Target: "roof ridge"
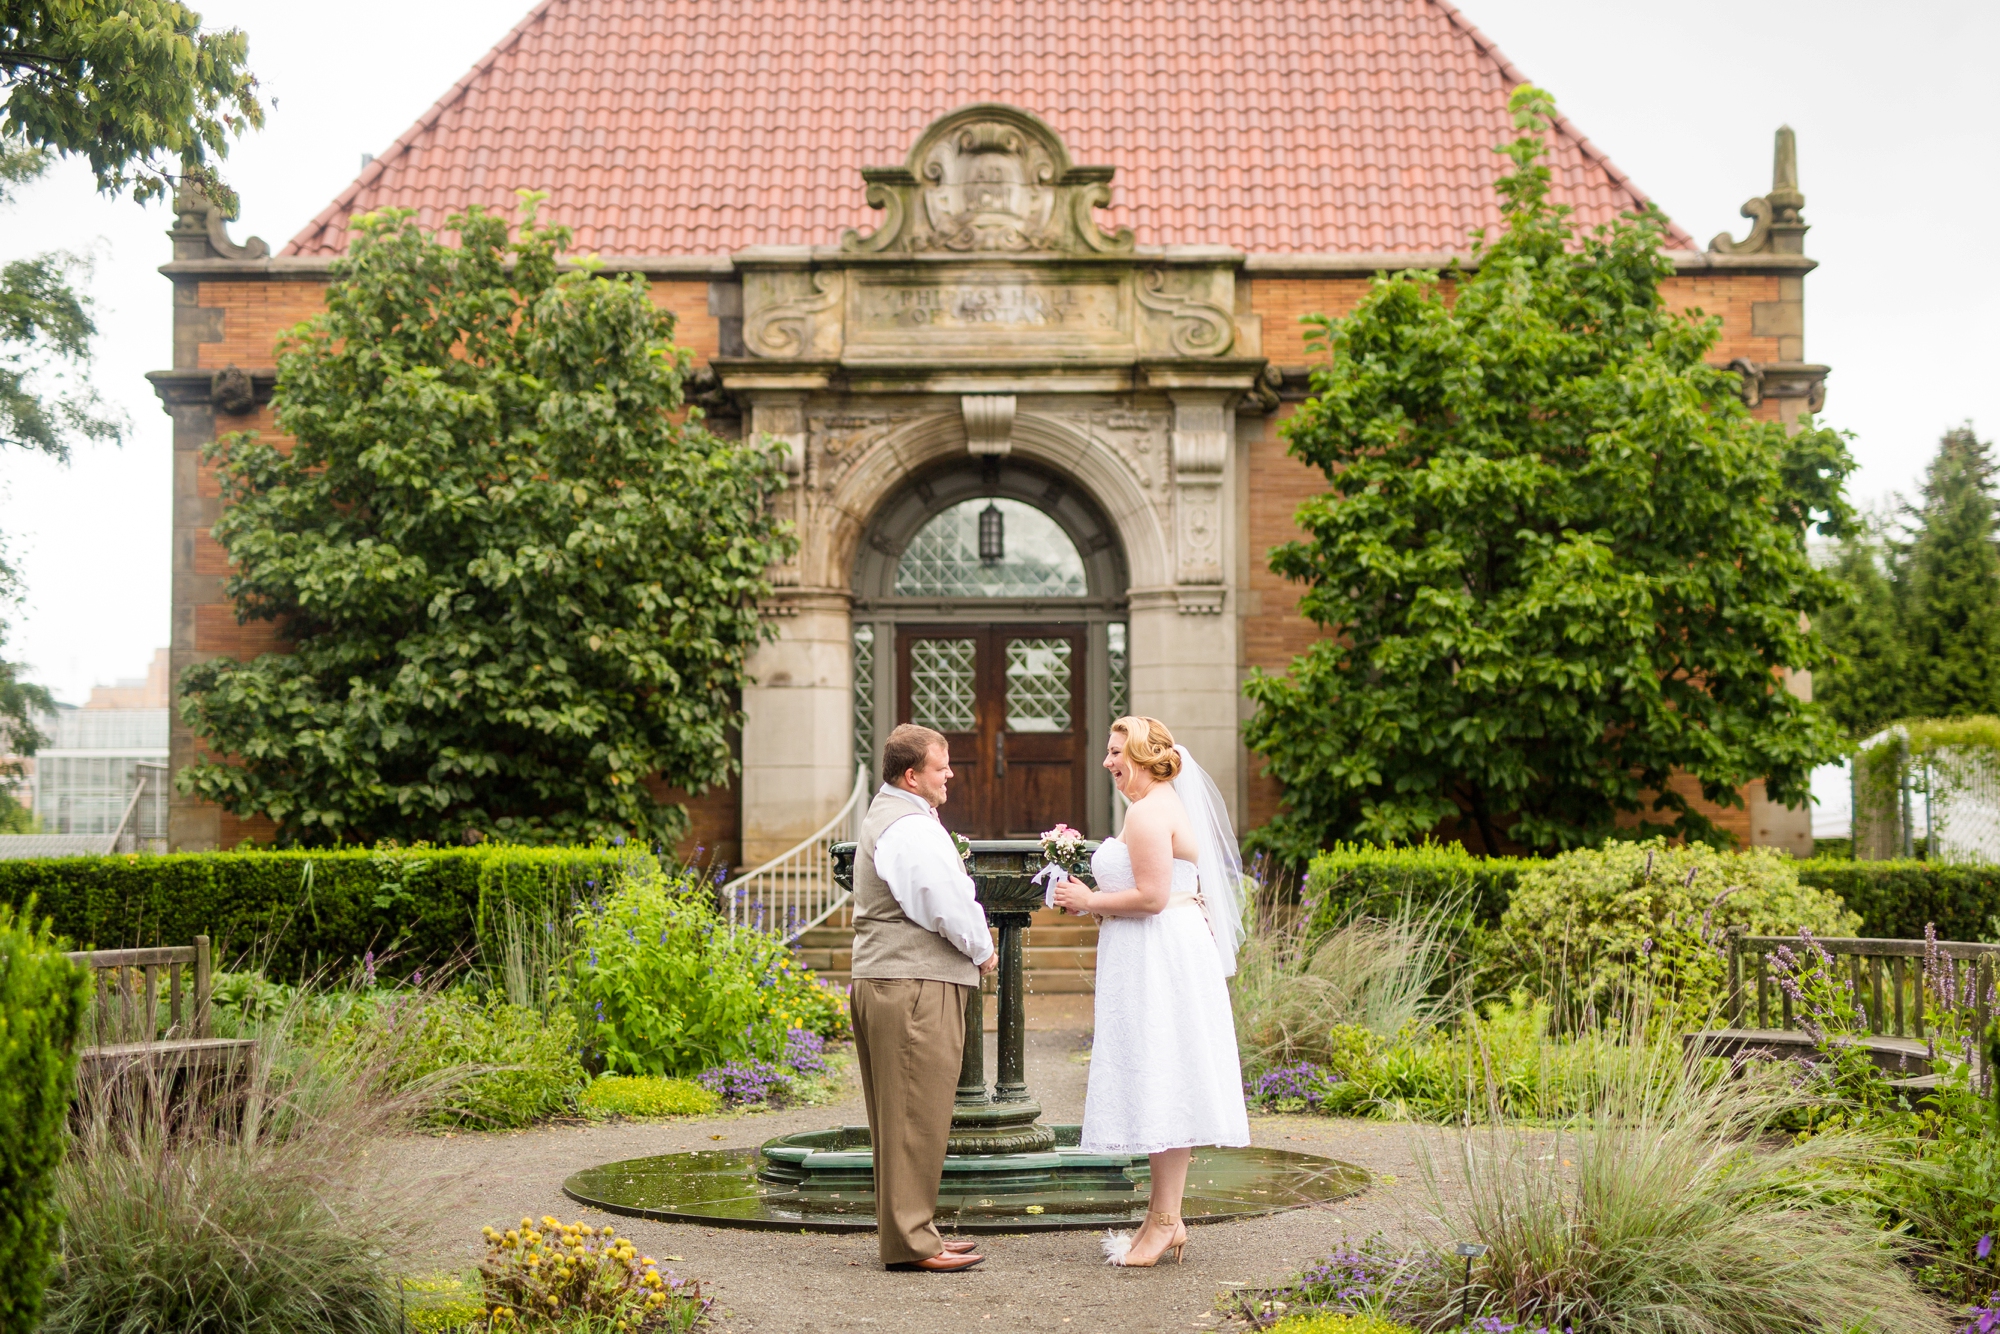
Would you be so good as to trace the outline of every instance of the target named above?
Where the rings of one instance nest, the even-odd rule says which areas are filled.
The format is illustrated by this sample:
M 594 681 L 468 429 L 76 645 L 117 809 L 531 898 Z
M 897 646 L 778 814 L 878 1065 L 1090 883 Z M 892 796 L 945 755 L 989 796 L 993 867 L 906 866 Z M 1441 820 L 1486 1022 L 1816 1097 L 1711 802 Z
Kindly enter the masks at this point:
M 1551 129 L 1570 140 L 1582 155 L 1603 170 L 1618 187 L 1630 195 L 1640 209 L 1652 204 L 1652 199 L 1559 109 Z M 1461 30 L 1485 56 L 1493 61 L 1512 86 L 1534 83 L 1472 22 L 1449 0 L 1426 0 L 1441 11 L 1449 23 Z M 1694 244 L 1691 238 L 1669 219 L 1669 236 Z
M 284 256 L 296 255 L 345 210 L 366 186 L 379 178 L 393 160 L 409 149 L 414 138 L 433 126 L 453 104 L 465 95 L 473 81 L 484 73 L 551 9 L 570 0 L 538 0 L 531 10 L 493 46 L 449 89 L 379 156 L 371 160 L 345 189 L 289 241 L 279 253 Z

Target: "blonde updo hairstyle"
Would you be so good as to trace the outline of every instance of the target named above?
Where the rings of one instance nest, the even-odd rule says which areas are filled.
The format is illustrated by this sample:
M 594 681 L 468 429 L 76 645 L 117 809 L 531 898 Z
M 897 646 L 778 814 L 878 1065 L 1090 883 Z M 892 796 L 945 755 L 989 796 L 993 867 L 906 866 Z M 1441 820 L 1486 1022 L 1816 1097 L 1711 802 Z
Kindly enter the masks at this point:
M 1113 723 L 1111 731 L 1125 736 L 1127 740 L 1123 753 L 1127 761 L 1136 769 L 1145 771 L 1158 781 L 1172 782 L 1181 770 L 1181 757 L 1174 748 L 1175 742 L 1168 728 L 1159 720 L 1144 716 L 1125 716 Z

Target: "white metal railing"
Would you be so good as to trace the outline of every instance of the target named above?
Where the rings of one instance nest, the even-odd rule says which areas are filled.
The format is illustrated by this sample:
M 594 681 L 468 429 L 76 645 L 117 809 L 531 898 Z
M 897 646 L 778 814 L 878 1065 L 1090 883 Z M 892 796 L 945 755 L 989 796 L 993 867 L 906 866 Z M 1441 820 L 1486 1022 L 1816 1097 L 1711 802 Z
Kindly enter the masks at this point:
M 718 891 L 732 926 L 772 930 L 792 941 L 824 921 L 845 903 L 850 894 L 834 880 L 831 850 L 834 843 L 856 839 L 870 796 L 868 770 L 858 765 L 853 790 L 844 805 L 825 825 L 783 854 L 724 884 Z

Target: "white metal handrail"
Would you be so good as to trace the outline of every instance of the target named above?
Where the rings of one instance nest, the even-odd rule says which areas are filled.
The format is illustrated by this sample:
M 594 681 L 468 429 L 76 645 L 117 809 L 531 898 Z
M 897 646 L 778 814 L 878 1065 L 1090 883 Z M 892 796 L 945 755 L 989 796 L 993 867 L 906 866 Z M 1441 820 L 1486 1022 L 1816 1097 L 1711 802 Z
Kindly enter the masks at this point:
M 858 765 L 853 790 L 844 805 L 826 824 L 788 851 L 724 884 L 718 891 L 732 926 L 771 930 L 792 941 L 830 917 L 850 896 L 834 879 L 831 850 L 834 843 L 855 839 L 870 796 L 867 767 Z

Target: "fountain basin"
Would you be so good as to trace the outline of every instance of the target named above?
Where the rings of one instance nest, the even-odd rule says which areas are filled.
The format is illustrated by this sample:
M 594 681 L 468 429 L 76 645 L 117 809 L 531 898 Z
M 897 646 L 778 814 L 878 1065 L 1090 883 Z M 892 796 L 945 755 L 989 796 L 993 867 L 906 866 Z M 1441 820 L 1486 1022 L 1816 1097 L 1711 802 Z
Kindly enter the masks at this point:
M 872 1163 L 867 1126 L 846 1126 L 776 1138 L 757 1148 L 674 1154 L 609 1163 L 580 1172 L 565 1181 L 564 1193 L 577 1202 L 626 1216 L 748 1229 L 859 1233 L 875 1230 Z M 1150 1175 L 1144 1155 L 1089 1153 L 1079 1148 L 1080 1126 L 1055 1125 L 1051 1150 L 1013 1154 L 949 1155 L 936 1218 L 942 1231 L 970 1234 L 1131 1227 L 1144 1219 Z M 1367 1170 L 1338 1160 L 1281 1150 L 1199 1148 L 1195 1150 L 1182 1214 L 1192 1224 L 1263 1215 L 1353 1196 L 1368 1184 Z

